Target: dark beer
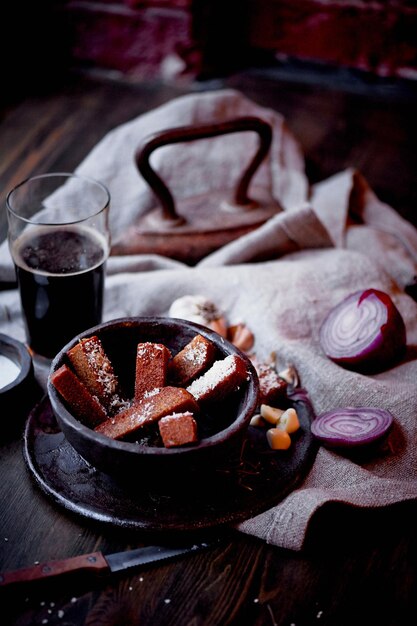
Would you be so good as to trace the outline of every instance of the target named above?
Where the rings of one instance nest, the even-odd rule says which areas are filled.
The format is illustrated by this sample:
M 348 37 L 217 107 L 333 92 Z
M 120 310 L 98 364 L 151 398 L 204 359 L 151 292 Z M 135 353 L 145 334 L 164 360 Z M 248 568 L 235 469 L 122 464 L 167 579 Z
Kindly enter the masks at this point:
M 13 252 L 29 344 L 34 351 L 46 357 L 52 357 L 73 337 L 84 330 L 101 322 L 102 314 L 105 266 L 107 255 L 107 241 L 90 229 L 65 226 L 52 229 L 35 228 L 23 235 L 14 243 Z

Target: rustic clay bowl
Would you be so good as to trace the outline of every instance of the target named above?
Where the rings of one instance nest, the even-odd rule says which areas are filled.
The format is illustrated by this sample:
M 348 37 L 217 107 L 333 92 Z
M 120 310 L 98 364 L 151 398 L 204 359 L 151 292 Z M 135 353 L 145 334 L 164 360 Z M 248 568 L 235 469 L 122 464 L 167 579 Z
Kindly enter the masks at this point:
M 212 342 L 217 350 L 217 358 L 224 358 L 231 354 L 238 354 L 245 362 L 249 376 L 247 382 L 224 403 L 214 405 L 205 411 L 209 417 L 212 413 L 216 428 L 196 444 L 177 448 L 167 448 L 114 440 L 96 432 L 82 424 L 71 412 L 66 404 L 48 379 L 48 392 L 54 414 L 66 438 L 76 451 L 91 465 L 113 477 L 128 479 L 137 484 L 152 481 L 170 481 L 182 474 L 182 480 L 196 472 L 209 472 L 226 459 L 239 454 L 252 416 L 257 405 L 259 386 L 257 375 L 249 359 L 240 351 L 214 331 L 195 323 L 178 319 L 158 317 L 124 318 L 99 325 L 80 334 L 65 346 L 53 360 L 50 375 L 67 361 L 67 353 L 81 338 L 98 335 L 128 398 L 133 396 L 137 343 L 148 341 L 162 343 L 168 347 L 173 355 L 181 349 L 197 334 L 201 334 Z

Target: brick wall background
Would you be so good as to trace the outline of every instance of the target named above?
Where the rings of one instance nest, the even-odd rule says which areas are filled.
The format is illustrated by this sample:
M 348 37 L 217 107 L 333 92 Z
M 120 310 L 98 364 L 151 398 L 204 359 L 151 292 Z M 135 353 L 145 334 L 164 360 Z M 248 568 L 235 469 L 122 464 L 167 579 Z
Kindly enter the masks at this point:
M 306 60 L 350 67 L 368 71 L 381 76 L 400 76 L 417 78 L 417 2 L 413 0 L 249 0 L 250 24 L 249 42 L 251 46 L 274 51 L 279 57 L 285 55 Z
M 171 72 L 175 73 L 184 70 L 188 51 L 192 49 L 192 21 L 191 0 L 162 0 L 155 2 L 140 2 L 136 0 L 66 0 L 63 9 L 66 14 L 72 37 L 72 54 L 75 61 L 83 66 L 111 70 L 139 78 L 148 78 Z
M 55 81 L 62 75 L 65 67 L 72 66 L 119 74 L 132 79 L 195 77 L 206 78 L 224 75 L 249 66 L 267 64 L 285 59 L 306 61 L 331 67 L 355 68 L 377 76 L 417 78 L 417 0 L 43 0 L 39 3 L 32 0 L 22 0 L 18 3 L 8 0 L 3 18 L 14 45 L 13 49 L 3 37 L 0 52 L 7 61 L 4 72 L 6 80 L 20 71 L 28 82 Z M 16 46 L 23 51 L 21 62 L 14 53 Z
M 208 76 L 222 74 L 262 60 L 290 58 L 359 69 L 381 76 L 394 76 L 417 77 L 417 0 L 141 0 L 62 0 L 72 32 L 72 53 L 75 60 L 81 64 L 114 70 L 137 77 L 188 74 Z

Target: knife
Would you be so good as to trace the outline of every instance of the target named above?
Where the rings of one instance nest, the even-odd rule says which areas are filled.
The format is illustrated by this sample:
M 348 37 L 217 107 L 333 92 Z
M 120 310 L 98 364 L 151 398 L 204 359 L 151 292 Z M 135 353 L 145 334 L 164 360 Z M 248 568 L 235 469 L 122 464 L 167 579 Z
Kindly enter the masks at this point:
M 125 570 L 154 562 L 170 559 L 178 556 L 208 548 L 216 542 L 201 542 L 190 545 L 177 547 L 163 546 L 151 546 L 105 555 L 101 551 L 61 560 L 55 560 L 43 562 L 30 567 L 0 573 L 0 588 L 11 584 L 26 583 L 33 581 L 39 581 L 77 572 L 90 574 L 94 576 L 100 576 Z

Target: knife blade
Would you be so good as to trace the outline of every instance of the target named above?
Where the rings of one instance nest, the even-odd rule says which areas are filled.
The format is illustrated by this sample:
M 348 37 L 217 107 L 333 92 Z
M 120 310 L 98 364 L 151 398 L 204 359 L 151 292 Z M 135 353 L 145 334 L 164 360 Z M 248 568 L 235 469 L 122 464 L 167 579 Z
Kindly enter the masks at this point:
M 105 555 L 100 551 L 60 560 L 53 560 L 35 564 L 29 567 L 4 572 L 0 572 L 0 588 L 12 584 L 27 583 L 33 581 L 53 578 L 77 572 L 100 576 L 134 568 L 154 562 L 171 559 L 176 557 L 208 548 L 216 542 L 202 542 L 184 546 L 151 546 Z

